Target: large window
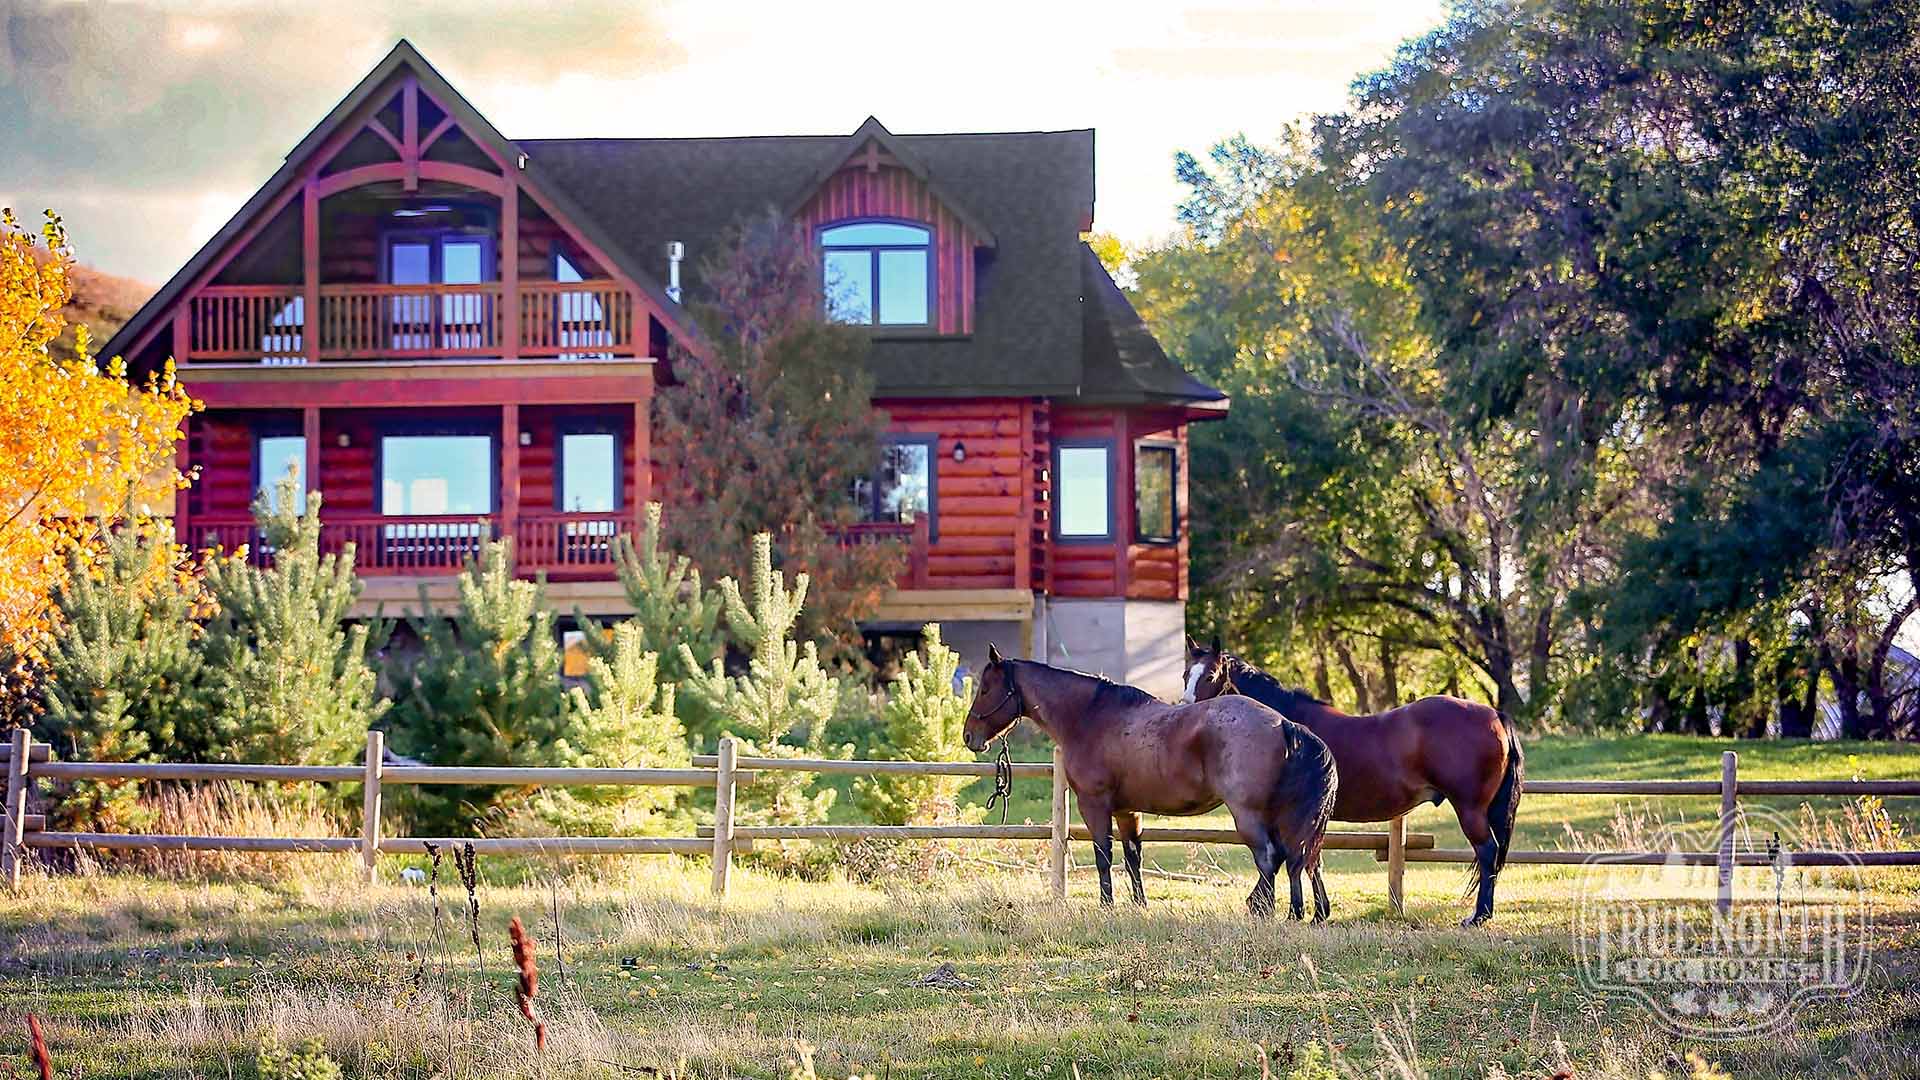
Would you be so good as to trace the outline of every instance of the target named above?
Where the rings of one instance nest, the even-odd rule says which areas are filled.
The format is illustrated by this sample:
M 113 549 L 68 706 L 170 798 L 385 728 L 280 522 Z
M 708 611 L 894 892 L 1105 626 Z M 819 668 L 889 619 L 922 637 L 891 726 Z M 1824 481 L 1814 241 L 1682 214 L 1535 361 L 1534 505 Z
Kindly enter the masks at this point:
M 1082 441 L 1062 440 L 1057 446 L 1055 457 L 1055 533 L 1062 539 L 1108 539 L 1112 537 L 1112 443 L 1104 441 Z
M 490 435 L 389 435 L 380 441 L 381 513 L 392 516 L 451 515 L 484 515 L 494 513 L 493 440 Z
M 1177 483 L 1177 446 L 1170 443 L 1141 443 L 1136 448 L 1134 477 L 1135 521 L 1135 539 L 1140 542 L 1165 544 L 1177 542 L 1178 524 L 1176 499 Z
M 929 536 L 934 535 L 935 518 L 934 455 L 937 442 L 935 435 L 894 437 L 883 442 L 881 464 L 873 477 L 856 482 L 855 496 L 867 521 L 910 524 L 923 514 L 929 518 Z
M 306 474 L 306 439 L 299 435 L 263 435 L 257 441 L 256 459 L 257 467 L 256 490 L 264 495 L 273 509 L 279 510 L 278 484 L 292 474 L 295 484 L 293 509 L 297 513 L 305 513 L 305 497 L 308 486 Z
M 861 222 L 828 227 L 821 232 L 826 303 L 829 316 L 840 322 L 880 326 L 926 326 L 931 320 L 931 231 L 921 226 L 888 222 Z
M 568 432 L 560 436 L 560 511 L 602 513 L 613 511 L 618 506 L 619 482 L 619 449 L 617 436 L 606 432 Z

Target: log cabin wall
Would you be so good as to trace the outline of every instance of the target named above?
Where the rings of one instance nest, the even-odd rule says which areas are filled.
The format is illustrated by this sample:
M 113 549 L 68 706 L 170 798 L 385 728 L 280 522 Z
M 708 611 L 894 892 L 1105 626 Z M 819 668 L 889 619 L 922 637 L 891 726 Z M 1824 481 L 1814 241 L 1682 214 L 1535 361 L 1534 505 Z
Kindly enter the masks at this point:
M 844 169 L 831 177 L 797 214 L 797 220 L 811 231 L 836 222 L 864 218 L 892 218 L 924 224 L 933 231 L 935 288 L 935 332 L 943 334 L 968 334 L 973 332 L 976 239 L 971 230 L 934 198 L 924 182 L 902 167 L 882 167 L 872 171 L 861 168 Z
M 560 435 L 570 431 L 612 431 L 621 450 L 619 511 L 631 518 L 626 512 L 636 506 L 635 471 L 636 440 L 631 437 L 634 410 L 627 408 L 623 414 L 615 409 L 586 406 L 520 408 L 520 428 L 531 440 L 520 448 L 520 506 L 523 514 L 536 515 L 556 512 L 560 480 L 558 459 Z
M 1185 600 L 1188 595 L 1189 514 L 1188 493 L 1188 451 L 1185 424 L 1166 430 L 1150 417 L 1135 416 L 1131 420 L 1135 443 L 1142 441 L 1173 444 L 1176 448 L 1175 504 L 1177 541 L 1172 544 L 1131 542 L 1128 549 L 1129 564 L 1127 597 L 1133 599 Z M 1135 512 L 1130 488 L 1124 495 L 1130 515 Z
M 1033 405 L 1024 399 L 971 399 L 967 400 L 889 400 L 876 402 L 890 417 L 889 432 L 904 435 L 932 435 L 938 437 L 933 458 L 937 536 L 928 554 L 928 586 L 935 589 L 1009 589 L 1019 587 L 1016 575 L 1034 553 L 1018 550 L 1028 540 L 1021 513 L 1030 511 L 1023 493 L 1023 436 Z M 954 447 L 963 442 L 967 451 L 964 463 L 953 460 Z

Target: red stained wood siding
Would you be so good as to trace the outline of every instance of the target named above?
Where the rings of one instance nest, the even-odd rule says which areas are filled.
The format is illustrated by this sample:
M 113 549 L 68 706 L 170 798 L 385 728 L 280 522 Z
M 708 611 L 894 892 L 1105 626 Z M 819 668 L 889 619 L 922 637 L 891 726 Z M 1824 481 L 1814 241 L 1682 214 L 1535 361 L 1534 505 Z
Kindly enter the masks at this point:
M 1033 554 L 1030 548 L 1023 557 L 1020 547 L 1031 542 L 1023 522 L 1024 431 L 1029 424 L 1033 405 L 1024 399 L 977 399 L 973 400 L 890 400 L 875 403 L 889 414 L 891 433 L 937 436 L 934 461 L 938 536 L 928 553 L 928 587 L 936 589 L 1008 589 L 1018 587 L 1016 572 Z M 966 461 L 953 461 L 954 447 L 965 443 Z
M 973 329 L 976 237 L 954 214 L 936 200 L 925 184 L 905 168 L 884 166 L 871 171 L 859 166 L 836 172 L 800 211 L 796 218 L 811 230 L 848 219 L 893 218 L 925 224 L 934 233 L 935 261 L 935 330 L 942 334 L 970 334 Z

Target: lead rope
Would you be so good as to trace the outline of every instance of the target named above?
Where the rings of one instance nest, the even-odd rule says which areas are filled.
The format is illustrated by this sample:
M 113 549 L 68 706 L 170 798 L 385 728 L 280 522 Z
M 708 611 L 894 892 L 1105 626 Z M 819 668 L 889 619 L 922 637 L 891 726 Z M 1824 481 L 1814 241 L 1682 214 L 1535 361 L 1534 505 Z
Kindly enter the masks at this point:
M 1002 812 L 1002 825 L 1006 825 L 1012 789 L 1013 771 L 1007 739 L 1002 738 L 999 756 L 995 759 L 994 791 L 989 795 L 985 808 L 990 814 L 997 802 Z

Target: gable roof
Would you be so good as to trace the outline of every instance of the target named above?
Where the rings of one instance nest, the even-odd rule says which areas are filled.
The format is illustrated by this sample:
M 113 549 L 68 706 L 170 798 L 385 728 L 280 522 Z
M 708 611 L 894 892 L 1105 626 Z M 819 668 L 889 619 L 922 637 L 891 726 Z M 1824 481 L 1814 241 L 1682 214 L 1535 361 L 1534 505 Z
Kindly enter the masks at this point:
M 523 151 L 481 115 L 407 40 L 403 39 L 288 152 L 278 170 L 109 341 L 102 355 L 127 354 L 154 329 L 152 322 L 171 308 L 232 243 L 272 209 L 315 163 L 310 160 L 337 131 L 386 102 L 379 94 L 402 72 L 413 74 L 422 90 L 440 104 L 468 138 L 489 150 L 502 161 L 517 165 Z M 649 296 L 658 310 L 671 320 L 678 310 L 646 265 L 618 245 L 597 222 L 579 210 L 565 193 L 541 178 L 530 160 L 520 170 L 525 183 L 589 241 L 607 253 L 617 269 Z M 688 336 L 697 334 L 691 319 L 675 319 L 674 330 Z
M 821 166 L 781 208 L 789 216 L 797 214 L 831 177 L 872 143 L 889 153 L 898 164 L 926 185 L 932 196 L 972 231 L 978 246 L 997 247 L 997 241 L 991 228 L 942 185 L 918 154 L 902 140 L 895 137 L 876 117 L 869 115 L 857 130 L 826 156 Z
M 344 126 L 385 104 L 374 96 L 399 73 L 409 71 L 467 135 L 517 172 L 523 185 L 643 292 L 681 340 L 698 341 L 697 327 L 655 279 L 669 240 L 687 245 L 682 284 L 697 295 L 703 257 L 717 248 L 737 221 L 770 209 L 791 213 L 870 142 L 877 143 L 974 232 L 976 294 L 971 335 L 876 332 L 869 360 L 879 394 L 890 396 L 1051 396 L 1114 404 L 1200 404 L 1225 400 L 1166 357 L 1118 288 L 1079 238 L 1095 199 L 1093 131 L 897 135 L 871 116 L 851 135 L 668 139 L 508 139 L 479 113 L 404 39 L 288 153 L 280 169 L 108 343 L 106 355 L 127 354 L 158 330 L 154 322 L 300 181 L 311 157 Z

